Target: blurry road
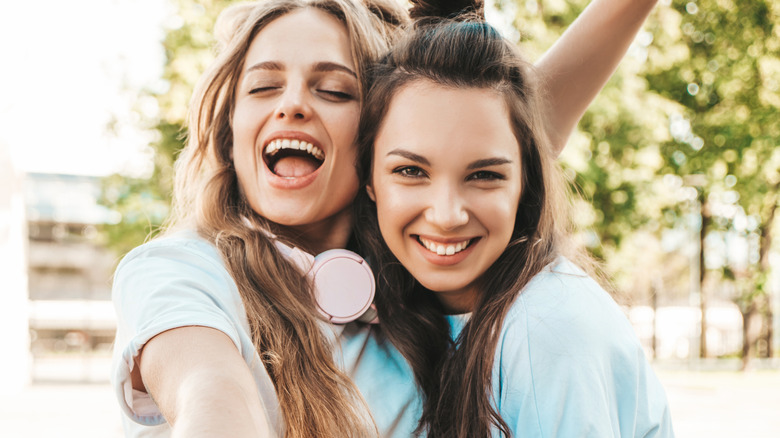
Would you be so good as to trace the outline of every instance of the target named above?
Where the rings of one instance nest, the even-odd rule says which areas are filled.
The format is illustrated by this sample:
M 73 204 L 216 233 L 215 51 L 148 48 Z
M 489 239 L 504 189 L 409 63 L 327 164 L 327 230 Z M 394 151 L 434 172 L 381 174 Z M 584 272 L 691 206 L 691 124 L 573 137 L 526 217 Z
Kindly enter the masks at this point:
M 47 437 L 70 438 L 122 438 L 122 433 L 119 408 L 107 383 L 95 384 L 69 384 L 33 384 L 21 393 L 12 397 L 4 396 L 0 399 L 0 436 L 10 438 L 40 438 Z
M 757 438 L 777 438 L 780 433 L 780 371 L 755 371 L 746 373 L 674 371 L 664 369 L 658 373 L 667 390 L 677 438 L 730 438 L 734 437 Z M 110 387 L 104 380 L 94 383 L 35 383 L 16 396 L 0 396 L 0 436 L 12 438 L 36 438 L 43 437 L 74 438 L 122 438 L 119 410 Z
M 672 413 L 674 428 L 678 438 L 696 438 L 700 437 L 715 438 L 776 438 L 780 436 L 780 370 L 764 371 L 736 372 L 722 372 L 660 371 L 658 374 L 666 389 Z

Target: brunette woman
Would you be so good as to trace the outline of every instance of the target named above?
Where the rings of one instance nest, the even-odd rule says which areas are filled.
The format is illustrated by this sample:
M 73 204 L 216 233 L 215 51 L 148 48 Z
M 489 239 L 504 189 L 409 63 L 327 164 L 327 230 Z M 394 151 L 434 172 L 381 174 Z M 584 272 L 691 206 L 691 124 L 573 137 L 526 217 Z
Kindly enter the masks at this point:
M 668 437 L 673 435 L 665 393 L 646 359 L 630 323 L 612 298 L 582 268 L 593 264 L 571 245 L 566 184 L 561 178 L 546 131 L 535 70 L 492 27 L 476 16 L 420 22 L 377 66 L 361 120 L 360 171 L 367 188 L 358 195 L 356 217 L 364 254 L 371 260 L 378 277 L 377 305 L 382 329 L 409 362 L 423 394 L 423 412 L 418 431 L 429 437 Z

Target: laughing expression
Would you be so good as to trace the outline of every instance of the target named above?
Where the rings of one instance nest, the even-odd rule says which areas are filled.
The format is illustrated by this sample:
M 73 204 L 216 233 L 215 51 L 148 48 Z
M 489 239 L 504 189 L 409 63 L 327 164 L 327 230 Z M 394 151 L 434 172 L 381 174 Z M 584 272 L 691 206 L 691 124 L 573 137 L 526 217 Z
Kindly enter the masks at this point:
M 236 91 L 237 95 L 232 122 L 234 143 L 233 158 L 241 190 L 251 206 L 258 214 L 281 225 L 321 230 L 323 237 L 333 232 L 333 227 L 348 228 L 350 221 L 350 206 L 359 185 L 354 167 L 356 152 L 355 143 L 359 113 L 359 84 L 345 27 L 331 15 L 314 8 L 305 8 L 291 12 L 272 21 L 259 32 L 249 48 Z
M 502 97 L 493 90 L 446 88 L 427 81 L 418 81 L 403 87 L 393 98 L 375 141 L 374 157 L 369 195 L 375 200 L 381 234 L 395 256 L 422 285 L 436 294 L 450 313 L 470 312 L 477 297 L 476 282 L 504 251 L 512 236 L 521 190 L 521 169 L 519 146 L 511 127 L 507 109 Z

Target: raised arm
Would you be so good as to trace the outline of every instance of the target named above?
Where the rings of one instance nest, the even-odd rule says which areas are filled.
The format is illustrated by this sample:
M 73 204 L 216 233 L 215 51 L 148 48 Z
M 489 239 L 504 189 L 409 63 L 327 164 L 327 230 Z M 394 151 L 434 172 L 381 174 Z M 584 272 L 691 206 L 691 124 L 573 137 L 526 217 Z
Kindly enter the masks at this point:
M 548 98 L 548 108 L 547 127 L 556 155 L 560 153 L 587 108 L 614 72 L 657 0 L 593 0 L 557 41 L 536 64 L 541 75 L 545 80 L 545 87 Z
M 147 342 L 139 359 L 140 376 L 134 373 L 133 386 L 138 389 L 146 388 L 173 429 L 173 437 L 203 438 L 208 437 L 275 437 L 264 413 L 263 405 L 250 372 L 236 347 L 227 335 L 215 329 L 194 326 L 177 328 L 161 333 Z

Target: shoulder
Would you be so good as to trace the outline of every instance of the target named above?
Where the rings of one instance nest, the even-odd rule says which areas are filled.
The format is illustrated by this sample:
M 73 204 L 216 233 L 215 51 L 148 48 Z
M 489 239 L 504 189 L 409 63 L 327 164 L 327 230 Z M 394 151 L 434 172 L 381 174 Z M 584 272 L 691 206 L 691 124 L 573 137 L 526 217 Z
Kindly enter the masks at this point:
M 221 258 L 215 246 L 200 236 L 194 230 L 186 230 L 152 240 L 137 247 L 127 253 L 118 266 L 118 272 L 125 266 L 146 259 L 154 259 L 159 262 L 167 259 L 172 261 L 177 260 L 200 259 L 204 262 L 221 263 Z
M 173 300 L 201 295 L 219 296 L 232 303 L 236 300 L 237 293 L 234 281 L 215 246 L 192 231 L 183 231 L 148 242 L 130 251 L 119 264 L 114 275 L 112 293 L 115 302 L 134 301 L 143 296 L 164 300 Z
M 232 279 L 217 248 L 210 242 L 199 236 L 196 232 L 187 230 L 152 240 L 130 251 L 121 261 L 116 270 L 114 278 L 114 285 L 122 284 L 130 280 L 134 281 L 143 280 L 159 280 L 167 282 L 177 279 L 189 279 L 195 281 L 202 277 L 207 277 L 211 281 L 232 282 Z
M 529 341 L 535 341 L 538 347 L 548 349 L 557 349 L 570 355 L 579 353 L 588 355 L 599 353 L 626 343 L 633 349 L 635 345 L 635 337 L 633 329 L 624 313 L 611 296 L 594 280 L 570 261 L 564 258 L 560 258 L 534 277 L 519 295 L 506 317 L 505 329 L 513 331 L 513 337 L 517 336 L 518 331 L 528 337 Z
M 505 319 L 496 353 L 498 392 L 502 412 L 513 426 L 531 434 L 538 433 L 542 436 L 612 436 L 636 427 L 639 431 L 665 414 L 643 408 L 648 403 L 657 405 L 662 411 L 666 403 L 663 392 L 652 371 L 631 325 L 621 309 L 608 293 L 580 269 L 566 259 L 560 259 L 535 277 L 520 294 Z

